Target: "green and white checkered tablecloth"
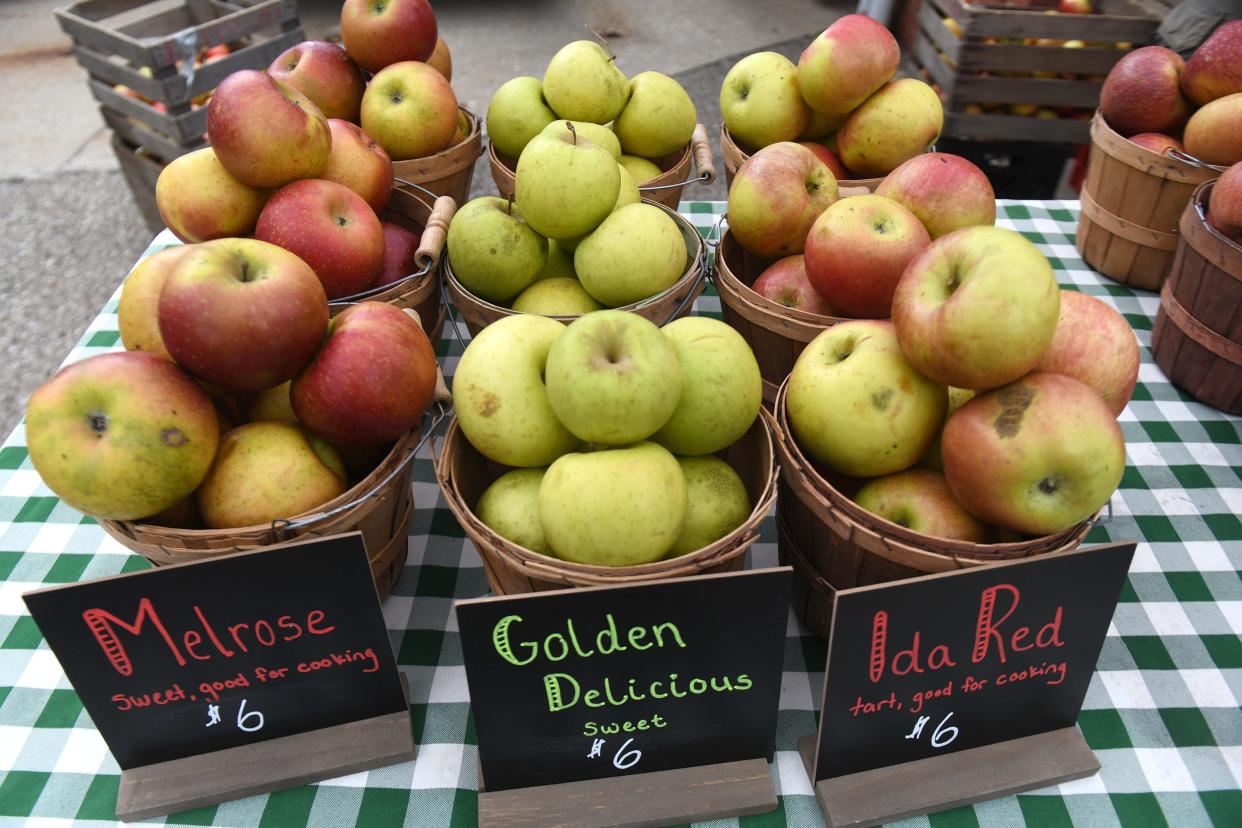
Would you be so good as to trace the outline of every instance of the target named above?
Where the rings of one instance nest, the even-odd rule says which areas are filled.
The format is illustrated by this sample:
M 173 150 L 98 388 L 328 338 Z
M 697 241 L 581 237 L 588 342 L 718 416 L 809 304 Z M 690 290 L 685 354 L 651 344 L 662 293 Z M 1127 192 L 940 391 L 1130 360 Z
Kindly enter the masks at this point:
M 1138 539 L 1139 547 L 1078 723 L 1103 766 L 1095 777 L 901 823 L 909 826 L 1242 825 L 1242 520 L 1242 421 L 1196 403 L 1171 386 L 1152 361 L 1148 345 L 1159 298 L 1105 281 L 1085 266 L 1073 246 L 1078 202 L 1000 202 L 999 223 L 1024 232 L 1049 256 L 1062 283 L 1111 302 L 1131 322 L 1143 347 L 1139 387 L 1121 419 L 1130 459 L 1108 523 L 1095 527 L 1088 541 Z M 400 667 L 409 679 L 417 761 L 175 815 L 153 824 L 252 826 L 474 825 L 476 821 L 476 745 L 452 601 L 488 591 L 479 558 L 438 495 L 429 454 L 416 460 L 414 491 L 417 510 L 409 531 L 409 564 L 383 608 Z M 106 536 L 95 523 L 62 503 L 43 485 L 29 461 L 20 425 L 0 451 L 0 825 L 113 825 L 119 770 L 19 598 L 33 588 L 143 569 L 147 564 Z M 781 798 L 775 813 L 718 823 L 727 826 L 818 826 L 822 821 L 796 750 L 796 739 L 814 729 L 826 648 L 791 617 L 788 626 L 776 757 L 771 770 Z M 69 356 L 70 361 L 118 347 L 115 295 Z M 776 534 L 770 517 L 749 558 L 752 568 L 777 564 Z M 681 208 L 704 234 L 715 224 L 723 203 L 684 203 Z M 450 340 L 451 327 L 438 347 L 446 374 L 450 376 L 463 346 Z M 699 313 L 719 313 L 718 299 L 707 295 L 698 302 Z M 174 242 L 166 230 L 150 250 Z

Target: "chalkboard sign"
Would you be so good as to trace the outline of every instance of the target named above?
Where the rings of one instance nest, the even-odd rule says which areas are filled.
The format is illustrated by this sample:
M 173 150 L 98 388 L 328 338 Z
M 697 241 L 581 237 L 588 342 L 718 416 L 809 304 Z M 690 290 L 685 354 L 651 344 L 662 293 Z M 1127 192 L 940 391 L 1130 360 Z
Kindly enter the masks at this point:
M 791 576 L 790 568 L 676 579 L 632 586 L 590 588 L 456 602 L 484 785 L 489 792 L 752 759 L 772 759 L 780 691 Z
M 1123 543 L 837 592 L 827 666 L 814 777 L 816 781 L 918 760 L 1073 726 L 1076 722 L 1136 545 Z
M 399 712 L 408 709 L 360 534 L 353 534 L 42 590 L 24 595 L 27 606 L 121 768 L 129 769 Z

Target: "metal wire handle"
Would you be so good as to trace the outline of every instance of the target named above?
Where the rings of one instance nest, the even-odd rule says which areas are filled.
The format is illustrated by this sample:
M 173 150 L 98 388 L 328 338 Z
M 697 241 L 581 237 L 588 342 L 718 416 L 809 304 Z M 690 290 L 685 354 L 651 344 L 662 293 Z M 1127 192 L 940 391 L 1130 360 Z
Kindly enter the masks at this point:
M 639 192 L 648 192 L 660 190 L 679 188 L 692 183 L 708 183 L 713 179 L 706 173 L 702 173 L 697 176 L 685 180 L 680 182 L 657 185 L 647 185 L 638 187 Z
M 1217 172 L 1223 172 L 1228 168 L 1223 166 L 1212 164 L 1204 161 L 1183 151 L 1177 149 L 1173 147 L 1169 147 L 1164 150 L 1164 155 L 1200 168 L 1213 170 Z

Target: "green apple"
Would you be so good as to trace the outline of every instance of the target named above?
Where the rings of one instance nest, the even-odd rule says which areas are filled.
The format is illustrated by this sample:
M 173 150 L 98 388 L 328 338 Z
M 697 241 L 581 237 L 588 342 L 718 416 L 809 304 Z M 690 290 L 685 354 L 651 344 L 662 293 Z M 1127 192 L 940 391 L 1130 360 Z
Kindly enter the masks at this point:
M 667 557 L 675 557 L 696 551 L 724 537 L 746 521 L 752 508 L 746 488 L 734 469 L 721 459 L 713 456 L 677 458 L 685 479 L 687 492 L 687 507 L 686 518 L 681 532 Z
M 624 152 L 638 156 L 657 158 L 682 150 L 689 142 L 696 124 L 697 114 L 692 100 L 677 81 L 659 72 L 647 71 L 634 76 L 629 83 L 629 99 L 613 126 Z
M 573 251 L 566 248 L 563 244 L 554 239 L 547 239 L 547 256 L 545 265 L 536 277 L 536 281 L 554 278 L 577 278 L 573 265 Z
M 601 147 L 608 151 L 615 159 L 619 160 L 622 152 L 618 137 L 614 131 L 607 126 L 584 121 L 554 120 L 543 129 L 541 133 L 554 135 L 568 132 L 566 124 L 571 124 L 578 137 Z
M 635 182 L 641 185 L 662 175 L 663 171 L 659 166 L 649 159 L 623 153 L 618 162 L 631 174 Z
M 544 99 L 542 83 L 537 77 L 522 76 L 511 79 L 500 86 L 493 95 L 487 109 L 486 124 L 489 139 L 499 154 L 516 160 L 528 142 L 556 119 L 556 115 L 548 106 Z
M 607 52 L 599 43 L 581 40 L 564 45 L 553 57 L 546 68 L 543 80 L 544 96 L 552 110 L 561 118 L 603 124 L 613 121 L 625 106 L 629 91 L 627 78 L 615 64 L 615 57 Z
M 543 377 L 550 347 L 567 330 L 563 324 L 548 317 L 524 314 L 505 317 L 488 326 L 472 339 L 459 361 L 453 380 L 454 406 L 461 431 L 481 454 L 498 463 L 518 467 L 542 467 L 579 445 L 578 440 L 560 423 L 550 404 Z
M 836 134 L 838 155 L 848 169 L 862 177 L 885 176 L 909 159 L 927 151 L 940 135 L 944 119 L 943 109 L 939 96 L 929 85 L 918 79 L 904 78 L 886 84 L 851 113 Z
M 289 381 L 258 392 L 248 408 L 248 417 L 250 422 L 261 421 L 284 421 L 298 424 L 298 419 L 293 410 L 290 398 L 290 388 L 293 381 Z
M 475 509 L 476 516 L 487 526 L 503 538 L 528 549 L 543 554 L 551 554 L 539 519 L 538 506 L 539 491 L 547 468 L 523 468 L 507 472 L 492 483 L 480 497 Z
M 890 322 L 883 320 L 858 320 L 839 324 L 818 334 L 797 359 L 788 381 L 786 404 L 788 420 L 797 442 L 813 459 L 841 473 L 858 477 L 873 477 L 909 468 L 926 452 L 944 420 L 947 403 L 947 388 L 921 375 L 904 357 Z
M 627 566 L 653 562 L 665 556 L 679 537 L 686 517 L 688 503 L 686 482 L 677 458 L 657 444 L 644 442 L 628 447 L 565 455 L 550 466 L 539 489 L 538 514 L 548 543 L 557 557 L 578 563 L 607 566 Z
M 676 352 L 682 369 L 682 385 L 677 408 L 672 416 L 651 439 L 679 455 L 706 455 L 725 449 L 743 436 L 759 414 L 762 403 L 762 379 L 757 361 L 748 343 L 735 329 L 723 322 L 706 317 L 686 317 L 671 322 L 662 329 Z
M 795 141 L 805 130 L 810 118 L 810 111 L 799 91 L 796 67 L 791 61 L 778 53 L 768 51 L 747 55 L 730 69 L 723 81 L 720 96 L 720 108 L 725 126 L 736 140 L 750 149 L 758 149 L 780 141 Z
M 568 130 L 562 133 L 542 134 L 531 140 L 518 161 L 515 176 L 515 194 L 526 221 L 541 235 L 560 240 L 580 236 L 593 231 L 615 206 L 621 182 L 618 162 L 608 151 Z
M 554 316 L 575 316 L 602 309 L 602 305 L 595 301 L 585 290 L 577 279 L 568 277 L 554 277 L 536 281 L 524 290 L 513 302 L 512 309 L 520 313 Z
M 925 469 L 908 469 L 868 481 L 857 492 L 854 499 L 859 506 L 887 520 L 917 532 L 941 538 L 980 543 L 987 542 L 989 533 L 987 526 L 968 512 L 951 492 L 942 473 Z
M 655 295 L 672 286 L 684 274 L 687 264 L 686 242 L 676 222 L 658 206 L 640 203 L 623 206 L 604 220 L 599 227 L 578 245 L 574 258 L 575 270 L 585 289 L 602 304 L 615 307 L 632 303 Z
M 635 204 L 641 202 L 641 194 L 633 177 L 624 166 L 618 163 L 619 172 L 621 181 L 616 202 L 614 206 L 614 211 L 628 204 Z
M 918 462 L 918 466 L 935 471 L 943 472 L 943 465 L 941 447 L 942 430 L 936 437 L 926 453 Z M 946 413 L 946 419 L 977 393 L 977 391 L 948 386 L 948 405 Z
M 517 206 L 501 198 L 488 196 L 471 200 L 457 212 L 449 226 L 446 244 L 453 273 L 463 286 L 479 297 L 494 302 L 507 302 L 532 283 L 545 266 L 547 255 L 547 243 L 524 219 Z
M 547 355 L 546 376 L 547 397 L 557 417 L 569 431 L 584 441 L 604 445 L 622 445 L 646 439 L 665 423 L 676 409 L 682 381 L 682 371 L 675 349 L 657 326 L 639 315 L 623 311 L 603 310 L 581 316 L 553 343 Z
M 832 135 L 845 121 L 848 115 L 838 115 L 822 113 L 811 108 L 807 125 L 798 140 L 805 140 L 818 141 Z

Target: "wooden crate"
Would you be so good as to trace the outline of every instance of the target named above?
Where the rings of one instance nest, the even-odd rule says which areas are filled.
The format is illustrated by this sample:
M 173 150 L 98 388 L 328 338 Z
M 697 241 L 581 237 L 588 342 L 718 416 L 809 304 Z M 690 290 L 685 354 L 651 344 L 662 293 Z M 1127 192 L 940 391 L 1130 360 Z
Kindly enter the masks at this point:
M 193 103 L 213 90 L 228 75 L 241 69 L 265 69 L 280 53 L 303 39 L 294 0 L 82 0 L 54 13 L 63 31 L 72 38 L 74 56 L 88 73 L 91 90 L 109 127 L 129 144 L 143 148 L 150 156 L 165 162 L 206 144 L 206 107 Z M 194 59 L 204 49 L 223 44 L 233 49 L 228 56 L 194 69 Z M 147 100 L 134 99 L 113 87 L 126 86 Z
M 1049 14 L 1040 9 L 996 8 L 955 0 L 912 0 L 917 6 L 917 26 L 905 26 L 904 53 L 926 80 L 940 88 L 945 105 L 944 136 L 988 140 L 1014 140 L 1072 144 L 1088 142 L 1090 113 L 1097 107 L 1103 80 L 1110 69 L 1130 48 L 1152 43 L 1159 23 L 1158 0 L 1100 0 L 1100 15 Z M 1014 103 L 1054 110 L 1063 117 L 1052 118 L 1013 114 L 1007 108 Z M 1037 41 L 1084 41 L 1083 48 L 1067 48 Z M 948 18 L 956 22 L 962 33 L 959 39 L 943 21 Z
M 155 184 L 165 164 L 150 155 L 147 150 L 127 143 L 118 134 L 113 133 L 110 140 L 112 150 L 117 159 L 120 170 L 147 227 L 153 233 L 158 233 L 165 225 L 157 207 L 155 199 Z

